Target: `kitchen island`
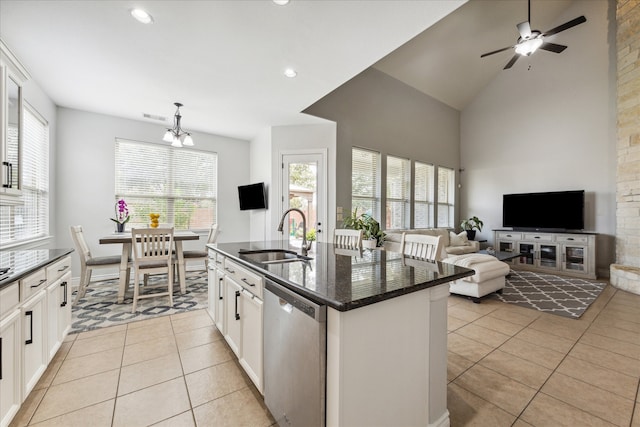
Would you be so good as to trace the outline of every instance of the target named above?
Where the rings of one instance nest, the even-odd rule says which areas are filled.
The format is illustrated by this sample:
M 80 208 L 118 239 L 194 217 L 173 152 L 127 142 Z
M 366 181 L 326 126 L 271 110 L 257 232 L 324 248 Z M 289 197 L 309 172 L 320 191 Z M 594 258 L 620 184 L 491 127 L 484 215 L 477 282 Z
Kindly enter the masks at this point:
M 283 241 L 223 243 L 208 245 L 210 250 L 314 302 L 327 306 L 326 321 L 326 413 L 324 419 L 327 426 L 449 426 L 449 418 L 446 405 L 447 331 L 447 299 L 450 281 L 473 275 L 473 270 L 437 262 L 404 263 L 401 254 L 379 250 L 350 251 L 336 248 L 331 244 L 316 243 L 307 260 L 271 264 L 255 261 L 249 253 L 277 249 L 300 251 Z

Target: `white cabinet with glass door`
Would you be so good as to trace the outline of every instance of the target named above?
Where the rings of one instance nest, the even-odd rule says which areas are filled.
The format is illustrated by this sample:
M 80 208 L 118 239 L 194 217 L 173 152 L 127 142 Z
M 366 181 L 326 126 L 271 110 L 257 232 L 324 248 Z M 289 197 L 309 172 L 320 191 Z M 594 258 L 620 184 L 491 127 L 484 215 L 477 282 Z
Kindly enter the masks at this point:
M 558 256 L 558 244 L 554 242 L 554 236 L 550 234 L 523 233 L 523 240 L 517 243 L 520 256 L 517 263 L 541 268 L 550 269 L 559 269 Z
M 595 276 L 595 236 L 591 235 L 563 235 L 557 237 L 557 241 L 561 244 L 560 248 L 561 256 L 561 267 L 562 271 L 574 274 L 583 274 L 589 276 Z
M 22 185 L 21 162 L 21 147 L 23 136 L 22 85 L 29 77 L 25 69 L 4 43 L 0 40 L 0 82 L 2 98 L 0 102 L 0 162 L 1 167 L 0 180 L 0 198 L 3 204 L 13 204 L 20 203 L 20 198 Z

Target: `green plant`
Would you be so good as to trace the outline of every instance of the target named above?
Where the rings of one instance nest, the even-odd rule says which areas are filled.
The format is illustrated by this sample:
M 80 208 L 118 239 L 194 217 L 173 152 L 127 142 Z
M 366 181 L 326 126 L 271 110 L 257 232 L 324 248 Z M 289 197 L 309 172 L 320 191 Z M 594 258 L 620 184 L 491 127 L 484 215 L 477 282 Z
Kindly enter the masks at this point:
M 306 240 L 310 242 L 315 241 L 316 239 L 316 231 L 313 227 L 312 229 L 308 230 L 306 236 Z
M 363 230 L 363 239 L 370 240 L 376 239 L 376 246 L 382 246 L 386 234 L 381 230 L 379 222 L 369 215 L 365 213 L 358 215 L 356 208 L 348 217 L 343 220 L 343 227 L 358 230 Z
M 479 231 L 482 231 L 483 221 L 482 221 L 476 216 L 471 217 L 471 218 L 463 220 L 460 225 L 463 230 L 468 230 L 468 231 L 476 229 Z

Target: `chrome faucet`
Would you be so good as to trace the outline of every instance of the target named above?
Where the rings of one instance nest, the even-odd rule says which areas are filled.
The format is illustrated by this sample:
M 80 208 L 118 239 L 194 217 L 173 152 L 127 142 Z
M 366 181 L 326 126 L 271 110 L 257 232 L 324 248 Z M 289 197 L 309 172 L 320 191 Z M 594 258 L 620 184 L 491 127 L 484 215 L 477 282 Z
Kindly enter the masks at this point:
M 306 219 L 305 215 L 301 209 L 295 208 L 290 208 L 284 212 L 281 218 L 277 231 L 282 232 L 285 218 L 288 213 L 292 211 L 297 211 L 301 215 L 302 219 L 303 236 L 302 237 L 302 247 L 301 249 L 302 255 L 306 255 L 311 246 L 311 242 L 307 242 L 306 235 Z

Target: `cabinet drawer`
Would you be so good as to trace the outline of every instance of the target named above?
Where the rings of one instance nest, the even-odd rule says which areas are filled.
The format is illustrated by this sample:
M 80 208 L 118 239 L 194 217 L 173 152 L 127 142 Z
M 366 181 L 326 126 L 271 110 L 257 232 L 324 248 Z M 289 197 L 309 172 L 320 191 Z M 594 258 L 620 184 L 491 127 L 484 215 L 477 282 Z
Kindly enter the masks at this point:
M 553 240 L 553 234 L 528 233 L 524 233 L 523 238 L 523 240 L 525 240 L 537 242 L 539 241 L 544 242 L 552 242 Z
M 51 283 L 63 276 L 66 272 L 71 271 L 71 257 L 67 256 L 52 264 L 46 268 L 46 278 L 49 283 Z
M 217 268 L 223 270 L 224 270 L 225 262 L 225 257 L 222 255 L 214 251 L 210 250 L 210 255 L 213 251 L 214 257 L 215 258 L 210 258 L 210 262 Z
M 588 241 L 589 237 L 584 235 L 557 235 L 555 239 L 559 242 L 565 243 L 569 243 L 588 244 Z
M 19 286 L 18 282 L 15 282 L 0 290 L 0 319 L 1 319 L 19 304 Z
M 497 239 L 506 240 L 519 240 L 522 238 L 522 234 L 517 232 L 497 232 L 496 235 Z
M 225 260 L 224 271 L 230 276 L 240 285 L 261 299 L 263 298 L 263 277 L 258 274 L 251 271 L 228 259 Z
M 23 302 L 27 300 L 30 296 L 36 293 L 40 290 L 46 288 L 46 270 L 47 269 L 43 268 L 20 280 L 21 286 L 21 293 Z

